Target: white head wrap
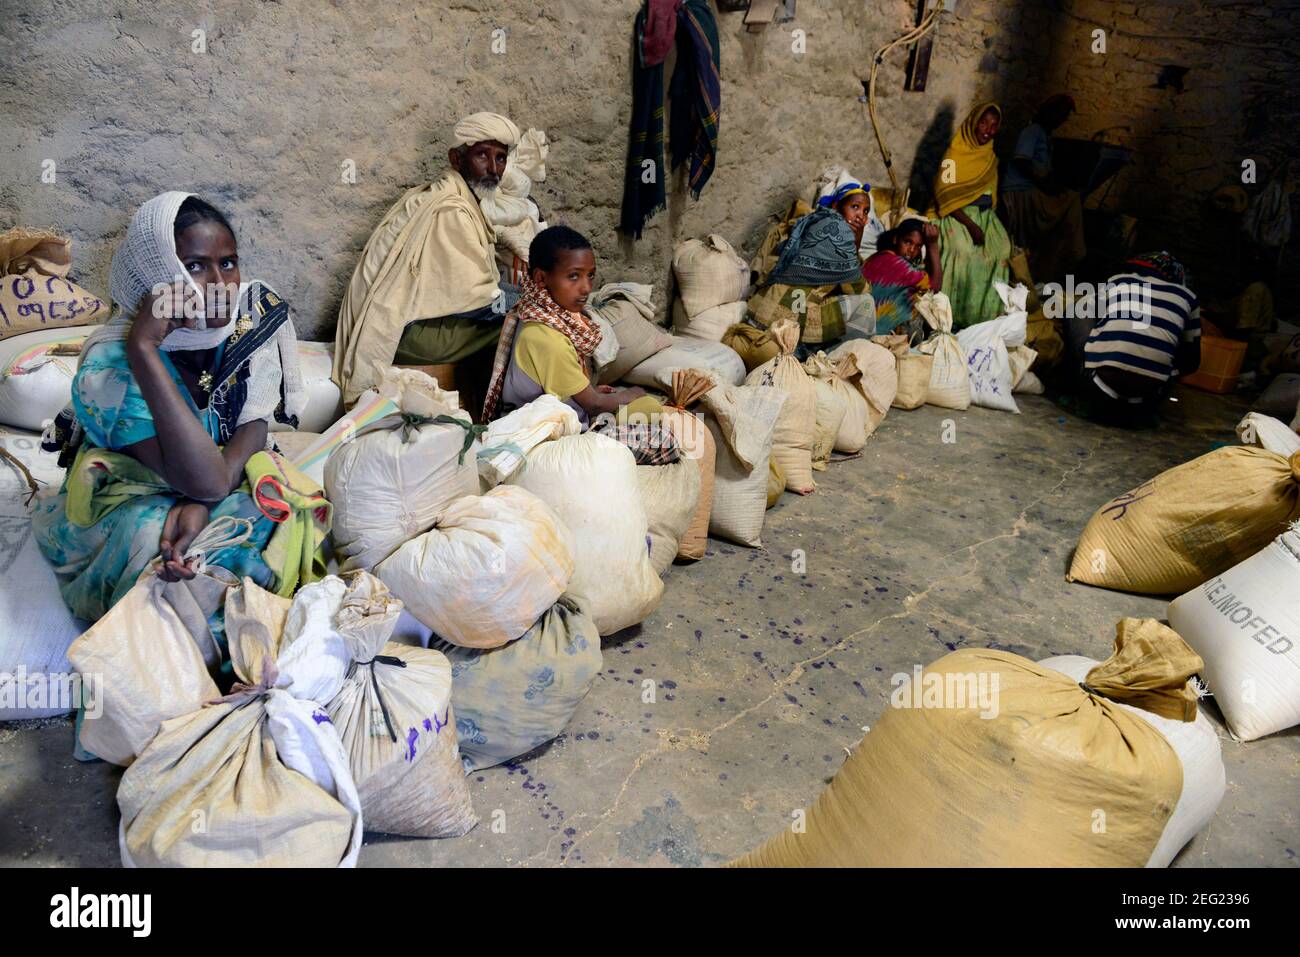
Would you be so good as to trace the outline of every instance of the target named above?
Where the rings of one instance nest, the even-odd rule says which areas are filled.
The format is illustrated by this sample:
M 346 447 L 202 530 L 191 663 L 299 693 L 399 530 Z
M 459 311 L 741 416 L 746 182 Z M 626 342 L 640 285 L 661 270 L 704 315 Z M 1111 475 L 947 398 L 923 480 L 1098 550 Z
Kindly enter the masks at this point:
M 520 139 L 520 129 L 508 118 L 499 114 L 488 112 L 479 112 L 470 115 L 458 122 L 453 129 L 453 146 L 457 147 L 490 140 L 498 141 L 508 148 L 513 148 Z

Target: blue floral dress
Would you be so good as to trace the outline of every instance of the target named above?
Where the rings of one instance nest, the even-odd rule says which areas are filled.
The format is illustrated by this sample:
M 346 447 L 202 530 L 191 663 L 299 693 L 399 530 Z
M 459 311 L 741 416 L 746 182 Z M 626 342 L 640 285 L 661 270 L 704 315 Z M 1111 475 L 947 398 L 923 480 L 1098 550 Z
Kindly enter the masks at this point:
M 58 494 L 41 503 L 32 519 L 36 542 L 57 573 L 63 598 L 74 615 L 93 623 L 127 593 L 147 564 L 159 554 L 159 543 L 167 514 L 181 497 L 162 493 L 131 498 L 88 527 L 73 524 L 66 515 L 67 480 Z M 95 346 L 85 357 L 72 383 L 72 405 L 87 446 L 116 451 L 156 435 L 151 412 L 131 371 L 123 342 L 108 342 Z M 250 519 L 253 523 L 251 539 L 240 545 L 213 551 L 206 560 L 241 577 L 248 576 L 264 587 L 271 587 L 274 576 L 261 554 L 274 529 L 274 523 L 260 512 L 249 495 L 235 491 L 211 510 L 211 518 L 226 516 Z M 180 392 L 214 441 L 231 432 L 240 410 L 214 400 L 206 409 L 198 408 L 167 353 L 159 353 Z

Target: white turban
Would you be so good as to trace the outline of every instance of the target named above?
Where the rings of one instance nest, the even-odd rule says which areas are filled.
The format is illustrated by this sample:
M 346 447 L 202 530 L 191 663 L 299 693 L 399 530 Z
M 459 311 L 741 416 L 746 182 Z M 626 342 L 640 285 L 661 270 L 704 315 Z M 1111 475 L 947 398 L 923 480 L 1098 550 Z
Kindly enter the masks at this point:
M 508 148 L 513 148 L 520 139 L 520 130 L 511 120 L 499 114 L 488 112 L 477 112 L 466 117 L 456 124 L 453 130 L 453 147 L 471 145 L 484 141 L 493 140 L 501 143 Z

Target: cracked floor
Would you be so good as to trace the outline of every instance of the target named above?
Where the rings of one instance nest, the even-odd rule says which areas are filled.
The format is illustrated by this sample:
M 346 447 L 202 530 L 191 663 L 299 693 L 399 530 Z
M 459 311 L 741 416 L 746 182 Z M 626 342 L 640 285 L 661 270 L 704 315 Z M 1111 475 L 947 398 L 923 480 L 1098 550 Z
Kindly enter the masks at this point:
M 1128 615 L 1164 618 L 1166 601 L 1065 583 L 1064 574 L 1079 532 L 1097 505 L 1156 473 L 1229 441 L 1245 403 L 1183 390 L 1157 433 L 1127 433 L 1083 424 L 1040 397 L 1022 397 L 1020 416 L 980 409 L 958 413 L 932 408 L 891 412 L 859 457 L 831 464 L 812 497 L 786 496 L 768 515 L 764 549 L 751 550 L 712 539 L 704 561 L 670 569 L 663 605 L 641 626 L 606 642 L 603 671 L 563 736 L 511 765 L 477 772 L 469 779 L 480 825 L 460 840 L 424 841 L 367 834 L 362 866 L 537 865 L 712 866 L 736 857 L 789 823 L 794 810 L 808 807 L 886 704 L 892 676 L 963 646 L 994 646 L 1036 659 L 1063 653 L 1107 657 L 1117 620 Z M 120 772 L 103 765 L 79 765 L 71 759 L 69 722 L 0 726 L 0 863 L 110 865 L 117 863 L 115 789 Z M 1229 788 L 1213 822 L 1180 854 L 1175 866 L 1297 865 L 1300 740 L 1298 729 L 1248 744 L 1233 742 L 1212 704 L 1206 710 L 1220 731 Z M 947 418 L 955 422 L 955 442 L 942 442 Z M 654 702 L 643 700 L 646 678 L 654 680 Z M 807 567 L 795 570 L 797 548 Z

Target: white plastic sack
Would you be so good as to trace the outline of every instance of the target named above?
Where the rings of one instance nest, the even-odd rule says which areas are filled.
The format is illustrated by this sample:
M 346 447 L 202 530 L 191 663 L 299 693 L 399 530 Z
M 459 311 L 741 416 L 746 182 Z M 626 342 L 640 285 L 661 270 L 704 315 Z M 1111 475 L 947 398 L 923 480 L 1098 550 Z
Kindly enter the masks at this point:
M 39 432 L 69 404 L 71 384 L 79 359 L 78 355 L 56 355 L 61 347 L 79 347 L 96 326 L 73 326 L 39 330 L 10 337 L 0 342 L 0 424 Z
M 1300 723 L 1300 533 L 1295 526 L 1253 556 L 1174 600 L 1168 610 L 1170 625 L 1205 662 L 1203 676 L 1236 739 L 1249 742 Z
M 1012 395 L 1014 380 L 1008 348 L 1024 344 L 1027 331 L 1027 314 L 1023 307 L 1028 290 L 1018 283 L 1014 289 L 1000 282 L 994 284 L 1009 312 L 999 318 L 975 324 L 959 331 L 956 336 L 967 356 L 973 404 L 1015 413 L 1020 411 Z
M 406 543 L 376 567 L 376 574 L 420 621 L 445 640 L 468 647 L 493 648 L 519 637 L 567 589 L 575 568 L 567 532 L 553 510 L 532 493 L 512 485 L 502 485 L 481 496 L 464 496 L 447 507 L 434 528 Z
M 553 395 L 543 394 L 531 402 L 492 422 L 481 438 L 481 447 L 477 453 L 478 469 L 484 492 L 506 480 L 525 464 L 529 452 L 541 442 L 581 432 L 581 423 L 574 409 Z
M 720 385 L 704 395 L 699 402 L 707 412 L 706 421 L 714 440 L 716 452 L 713 501 L 709 521 L 709 533 L 751 547 L 759 547 L 766 509 L 769 465 L 776 423 L 786 399 L 785 391 L 769 386 L 742 386 Z
M 680 299 L 673 301 L 673 332 L 680 336 L 714 342 L 720 342 L 726 330 L 744 320 L 748 307 L 747 301 L 725 303 L 705 310 L 692 317 L 688 317 Z
M 297 344 L 300 370 L 304 389 L 306 395 L 304 408 L 298 418 L 297 432 L 322 433 L 341 416 L 343 411 L 341 391 L 331 378 L 332 372 L 334 342 L 308 342 L 299 340 Z M 273 420 L 268 429 L 273 432 L 283 432 L 292 430 L 289 425 Z
M 927 292 L 918 297 L 913 309 L 922 315 L 934 334 L 919 346 L 921 352 L 934 356 L 932 367 L 927 403 L 939 407 L 961 410 L 967 409 L 971 401 L 971 389 L 966 355 L 957 337 L 952 334 L 952 313 L 950 301 L 944 292 Z
M 698 369 L 712 372 L 724 383 L 738 385 L 744 382 L 746 374 L 744 363 L 734 350 L 720 342 L 712 342 L 680 336 L 672 336 L 672 345 L 638 364 L 625 374 L 624 381 L 647 388 L 663 387 L 661 383 L 671 377 L 671 372 L 680 369 Z
M 1255 446 L 1289 457 L 1300 450 L 1300 437 L 1290 426 L 1269 416 L 1253 412 L 1248 414 L 1236 425 L 1236 433 L 1242 445 Z
M 646 513 L 650 543 L 650 560 L 657 574 L 662 576 L 676 557 L 682 539 L 690 524 L 699 501 L 701 480 L 700 466 L 697 459 L 683 457 L 678 462 L 666 465 L 637 465 L 636 470 L 642 503 Z
M 1178 801 L 1146 866 L 1154 868 L 1167 867 L 1182 848 L 1211 821 L 1226 790 L 1226 777 L 1219 740 L 1213 724 L 1199 708 L 1195 721 L 1184 722 L 1167 718 L 1121 702 L 1111 703 L 1139 716 L 1164 736 L 1183 765 L 1183 785 Z M 1076 681 L 1084 681 L 1088 673 L 1101 662 L 1083 656 L 1068 655 L 1045 658 L 1039 664 L 1064 674 Z
M 570 533 L 573 546 L 574 571 L 566 593 L 577 597 L 604 636 L 642 621 L 652 613 L 662 598 L 664 586 L 650 562 L 647 543 L 648 521 L 641 502 L 634 458 L 629 448 L 601 434 L 590 432 L 543 443 L 530 452 L 527 466 L 509 481 L 533 493 L 552 508 Z

